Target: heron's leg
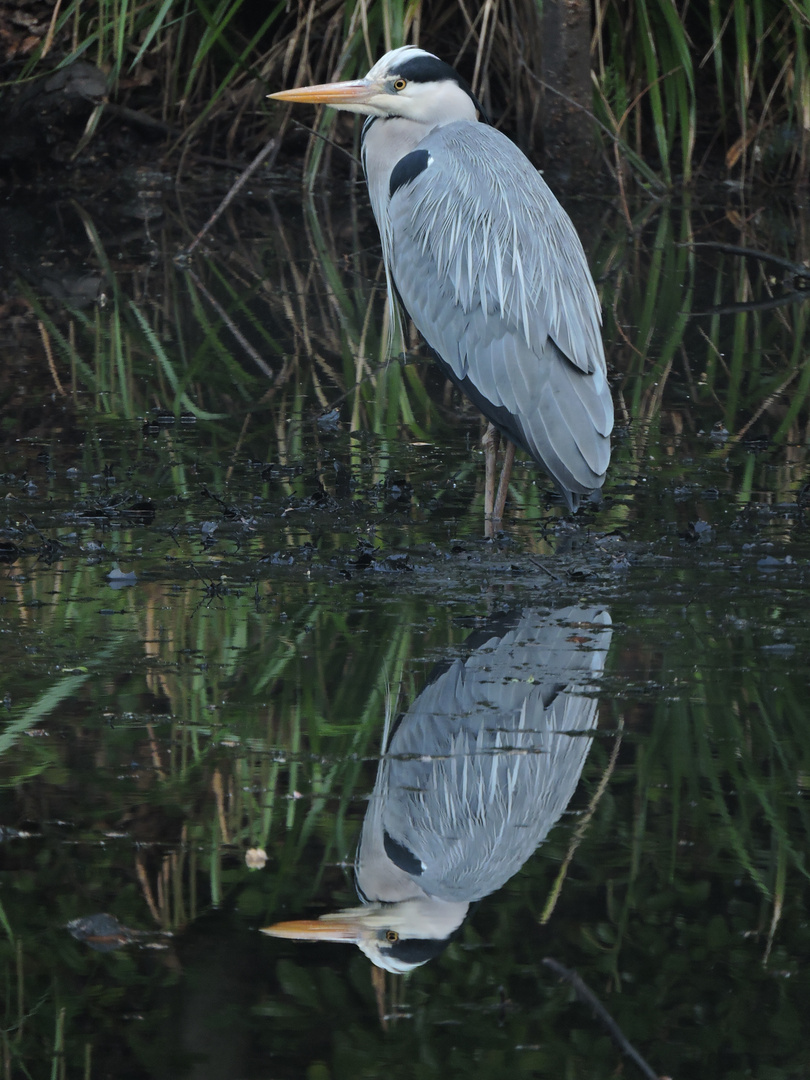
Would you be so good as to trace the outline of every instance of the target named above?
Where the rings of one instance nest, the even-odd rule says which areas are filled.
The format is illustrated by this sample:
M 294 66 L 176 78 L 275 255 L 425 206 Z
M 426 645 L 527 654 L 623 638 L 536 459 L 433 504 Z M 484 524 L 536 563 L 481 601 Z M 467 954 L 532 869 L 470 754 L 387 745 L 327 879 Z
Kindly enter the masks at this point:
M 490 539 L 494 533 L 492 526 L 495 498 L 495 479 L 499 434 L 495 427 L 490 423 L 482 440 L 485 453 L 486 474 L 484 515 L 485 519 L 485 536 Z
M 495 523 L 501 522 L 508 491 L 515 454 L 515 444 L 506 439 L 504 457 L 492 518 Z

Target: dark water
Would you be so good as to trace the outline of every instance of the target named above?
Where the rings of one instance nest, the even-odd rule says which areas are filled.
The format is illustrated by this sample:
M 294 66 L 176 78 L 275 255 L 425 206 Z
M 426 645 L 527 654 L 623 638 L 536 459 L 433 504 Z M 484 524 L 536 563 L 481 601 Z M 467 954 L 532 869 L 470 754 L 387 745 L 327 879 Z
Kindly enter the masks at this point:
M 171 261 L 216 203 L 203 184 L 176 192 L 146 173 L 106 196 L 22 200 L 9 214 L 2 349 L 0 855 L 1 1075 L 72 1077 L 458 1077 L 643 1075 L 548 959 L 578 973 L 656 1075 L 778 1078 L 810 1075 L 806 1042 L 810 809 L 808 534 L 808 309 L 788 269 L 688 239 L 761 249 L 798 264 L 805 257 L 809 220 L 790 198 L 745 204 L 723 192 L 697 204 L 637 204 L 629 225 L 611 198 L 572 203 L 602 294 L 618 431 L 603 506 L 567 518 L 528 464 L 518 468 L 502 537 L 483 540 L 481 423 L 416 349 L 387 362 L 378 248 L 363 196 L 348 188 L 307 206 L 277 178 L 266 179 L 222 220 L 186 272 Z M 461 851 L 480 893 L 447 949 L 407 977 L 376 970 L 354 946 L 270 939 L 258 928 L 357 905 L 352 865 L 363 825 L 386 800 L 377 775 L 384 725 L 401 713 L 402 769 L 454 761 L 424 717 L 489 716 L 504 745 L 479 754 L 521 804 L 518 830 L 549 834 L 493 893 L 494 863 L 516 844 L 504 825 L 488 851 Z M 435 803 L 421 814 L 439 821 L 430 853 L 447 861 L 466 821 L 442 819 Z M 462 798 L 445 779 L 444 803 Z

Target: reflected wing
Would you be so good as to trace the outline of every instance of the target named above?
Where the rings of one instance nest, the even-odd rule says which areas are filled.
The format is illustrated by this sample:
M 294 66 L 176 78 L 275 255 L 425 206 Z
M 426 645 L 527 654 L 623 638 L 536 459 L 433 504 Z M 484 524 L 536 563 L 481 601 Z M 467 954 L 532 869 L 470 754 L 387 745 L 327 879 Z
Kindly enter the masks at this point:
M 496 890 L 521 867 L 562 813 L 575 789 L 592 740 L 585 735 L 596 723 L 597 703 L 590 694 L 603 667 L 611 636 L 609 615 L 603 611 L 571 608 L 544 616 L 527 610 L 514 630 L 483 645 L 464 663 L 458 660 L 420 695 L 399 724 L 381 766 L 364 827 L 357 865 L 361 889 L 366 868 L 380 865 L 379 852 L 384 849 L 391 876 L 408 877 L 421 890 L 439 899 L 472 901 Z

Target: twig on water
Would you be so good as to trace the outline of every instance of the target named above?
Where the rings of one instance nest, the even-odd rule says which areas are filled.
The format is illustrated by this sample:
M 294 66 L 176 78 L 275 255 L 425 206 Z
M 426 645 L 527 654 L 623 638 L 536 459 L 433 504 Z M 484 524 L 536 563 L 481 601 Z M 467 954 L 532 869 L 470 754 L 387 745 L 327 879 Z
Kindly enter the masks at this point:
M 562 582 L 562 578 L 549 569 L 538 560 L 530 557 L 529 562 L 545 573 L 550 577 L 558 582 Z

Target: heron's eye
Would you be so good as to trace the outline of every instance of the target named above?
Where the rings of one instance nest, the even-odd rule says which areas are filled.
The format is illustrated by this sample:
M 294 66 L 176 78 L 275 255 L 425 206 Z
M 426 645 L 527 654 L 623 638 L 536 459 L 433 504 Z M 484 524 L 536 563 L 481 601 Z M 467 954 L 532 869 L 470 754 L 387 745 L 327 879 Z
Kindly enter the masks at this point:
M 393 84 L 395 91 L 400 91 L 404 90 L 407 85 L 407 81 L 401 78 L 397 78 Z
M 386 939 L 389 943 L 393 944 L 399 940 L 399 935 L 396 931 L 392 930 L 388 930 L 386 933 Z

